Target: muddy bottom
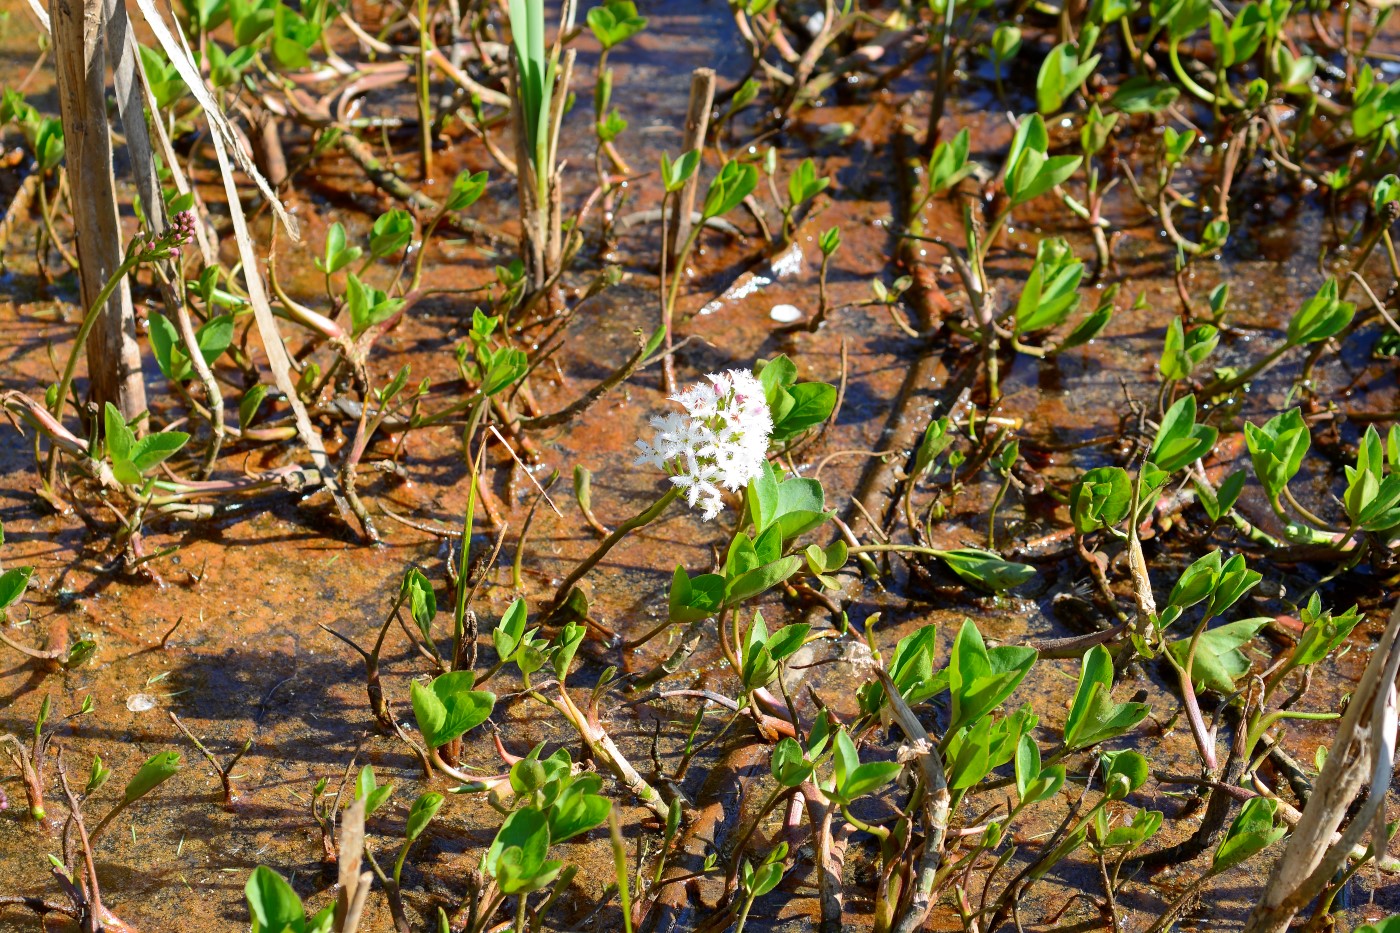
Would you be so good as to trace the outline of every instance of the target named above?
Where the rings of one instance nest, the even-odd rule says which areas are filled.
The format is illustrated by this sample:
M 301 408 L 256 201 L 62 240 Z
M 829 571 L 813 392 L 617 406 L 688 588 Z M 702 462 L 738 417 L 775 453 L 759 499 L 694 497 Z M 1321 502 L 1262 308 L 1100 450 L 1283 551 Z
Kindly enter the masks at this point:
M 0 432 L 0 563 L 35 567 L 28 594 L 3 634 L 33 649 L 91 638 L 92 660 L 66 671 L 0 648 L 0 731 L 30 736 L 42 702 L 52 703 L 49 778 L 61 768 L 79 786 L 97 753 L 114 777 L 85 807 L 91 823 L 119 799 L 126 780 L 155 752 L 179 750 L 186 767 L 144 801 L 119 815 L 95 849 L 105 905 L 138 931 L 246 929 L 244 882 L 259 864 L 278 869 L 314 909 L 333 901 L 334 867 L 326 862 L 313 788 L 327 778 L 331 794 L 364 763 L 395 793 L 369 823 L 369 847 L 386 866 L 397 854 L 409 805 L 421 791 L 454 786 L 441 776 L 428 783 L 411 751 L 374 723 L 360 658 L 324 628 L 368 647 L 391 609 L 406 569 L 418 566 L 436 588 L 438 644 L 446 645 L 468 478 L 459 423 L 410 432 L 397 457 L 400 473 L 366 470 L 358 484 L 383 543 L 366 546 L 323 494 L 268 493 L 205 521 L 150 520 L 141 572 L 125 574 L 107 538 L 39 500 L 33 436 Z M 833 179 L 828 206 L 804 222 L 777 262 L 758 240 L 707 231 L 682 288 L 679 381 L 787 353 L 805 378 L 840 386 L 840 411 L 789 460 L 794 471 L 823 480 L 829 503 L 863 536 L 869 525 L 846 504 L 885 457 L 902 465 L 956 368 L 977 349 L 944 330 L 930 342 L 897 329 L 887 308 L 869 305 L 871 279 L 895 278 L 899 107 L 920 83 L 806 111 L 771 142 Z M 948 575 L 926 577 L 893 562 L 882 586 L 847 586 L 849 624 L 888 652 L 900 637 L 937 622 L 940 659 L 966 617 L 993 643 L 1082 634 L 1056 600 L 1092 591 L 1088 571 L 1069 544 L 1035 545 L 1065 525 L 1065 507 L 1046 491 L 1118 456 L 1112 440 L 1155 401 L 1163 330 L 1179 306 L 1173 250 L 1122 189 L 1107 200 L 1116 260 L 1099 285 L 1120 284 L 1113 321 L 1097 340 L 1045 361 L 1019 355 L 1004 368 L 998 416 L 1014 423 L 1044 485 L 1013 489 L 998 510 L 996 545 L 1034 564 L 1038 578 L 1006 597 L 980 597 Z M 528 600 L 532 624 L 560 581 L 597 544 L 571 493 L 575 467 L 591 470 L 593 511 L 610 527 L 643 509 L 664 490 L 654 469 L 633 466 L 634 442 L 666 405 L 659 364 L 644 369 L 565 427 L 533 433 L 523 470 L 498 442 L 487 448 L 487 496 L 471 541 L 476 613 L 485 632 L 517 596 Z M 676 648 L 682 628 L 628 651 L 617 646 L 663 623 L 673 569 L 708 570 L 727 543 L 734 511 L 713 524 L 675 507 L 613 551 L 585 580 L 595 632 L 570 683 L 581 699 L 609 664 L 625 675 L 649 672 Z M 1225 364 L 1252 359 L 1277 340 L 1298 302 L 1322 282 L 1315 257 L 1333 241 L 1320 198 L 1298 195 L 1283 208 L 1261 189 L 1223 258 L 1194 265 L 1185 286 L 1198 303 L 1219 282 L 1232 284 L 1231 323 L 1219 353 Z M 686 1 L 651 11 L 647 32 L 609 57 L 631 132 L 620 145 L 639 171 L 679 149 L 691 68 L 713 66 L 728 89 L 748 66 L 723 4 Z M 606 259 L 622 265 L 623 282 L 579 307 L 562 348 L 530 380 L 542 412 L 566 406 L 628 357 L 657 324 L 656 223 L 643 219 L 621 230 L 611 255 L 584 254 L 574 288 Z M 469 331 L 472 308 L 512 250 L 451 237 L 430 244 L 424 286 L 434 290 L 369 358 L 380 385 L 405 365 L 447 402 L 461 385 L 453 353 Z M 79 311 L 75 278 L 50 256 L 38 267 L 33 222 L 5 243 L 0 295 L 2 385 L 40 398 L 70 346 Z M 640 700 L 615 688 L 603 702 L 606 731 L 644 775 L 675 773 L 705 689 L 734 692 L 712 625 L 682 670 L 649 691 L 693 693 Z M 457 906 L 501 820 L 479 797 L 452 796 L 407 861 L 402 887 L 414 930 Z M 391 202 L 342 156 L 319 159 L 285 194 L 303 223 L 304 244 L 278 246 L 279 279 L 293 295 L 311 299 L 322 286 L 312 262 L 334 220 L 359 236 Z M 675 789 L 708 816 L 723 860 L 733 825 L 769 792 L 768 752 L 746 720 L 697 755 Z M 578 735 L 558 716 L 512 691 L 516 675 L 503 672 L 492 727 L 470 732 L 459 760 L 484 775 L 506 771 L 495 742 L 515 756 L 541 743 L 582 756 Z M 62 840 L 27 821 L 19 777 L 0 766 L 0 893 L 61 898 L 43 855 L 62 851 Z M 1018 908 L 1028 929 L 1106 929 L 1096 865 L 1076 856 L 1034 886 Z M 1195 773 L 1195 746 L 1161 669 L 1130 669 L 1118 691 L 1143 694 L 1155 712 L 1117 747 L 1140 747 L 1160 773 Z M 615 897 L 594 910 L 615 875 L 605 826 L 561 848 L 581 871 L 546 923 L 550 929 L 622 929 Z M 1314 676 L 1308 709 L 1334 709 L 1362 669 L 1389 591 L 1365 571 L 1324 588 L 1327 605 L 1370 609 L 1349 653 Z M 1318 393 L 1349 412 L 1395 409 L 1395 368 L 1357 354 L 1319 371 Z M 459 169 L 491 170 L 493 181 L 472 216 L 514 230 L 514 187 L 470 134 L 450 132 L 427 191 L 442 190 Z M 805 843 L 780 887 L 754 904 L 749 929 L 812 929 L 819 912 L 811 848 Z M 996 279 L 1013 298 L 1041 235 L 1067 235 L 1081 256 L 1093 255 L 1085 230 L 1023 208 L 992 255 Z M 793 683 L 803 715 L 814 713 L 809 687 L 838 715 L 855 715 L 858 672 L 824 639 Z M 984 82 L 968 82 L 944 129 L 970 128 L 974 157 L 997 167 L 1011 132 Z M 934 526 L 938 547 L 985 546 L 998 479 L 982 471 Z M 1041 661 L 1010 703 L 1034 699 L 1043 748 L 1057 741 L 1079 661 Z M 820 232 L 835 225 L 845 240 L 828 273 L 832 317 L 817 333 L 784 333 L 771 312 L 780 304 L 815 314 Z M 1185 928 L 1233 928 L 1257 899 L 1263 868 L 1232 873 Z M 427 669 L 395 622 L 382 661 L 392 713 L 411 730 L 410 683 Z M 1153 845 L 1185 839 L 1200 817 L 1184 787 L 1151 782 L 1127 803 L 1165 811 L 1166 827 Z M 35 60 L 36 33 L 20 4 L 6 0 L 0 84 L 19 83 Z M 1127 929 L 1142 929 L 1173 900 L 1179 871 L 1125 885 L 1117 905 Z M 874 850 L 858 837 L 846 858 L 846 925 L 871 924 Z M 1400 891 L 1368 869 L 1347 890 L 1349 923 L 1400 910 Z M 228 447 L 216 471 L 226 477 L 305 461 L 291 444 Z M 655 850 L 654 817 L 609 778 L 630 852 Z M 577 202 L 593 183 L 586 113 L 577 115 L 577 137 L 566 141 L 568 193 Z M 838 621 L 821 607 L 777 594 L 760 602 L 770 627 L 804 618 L 825 631 Z M 1145 546 L 1165 587 L 1195 555 L 1185 537 L 1160 533 Z M 1076 784 L 1021 829 L 1021 866 L 1082 793 Z M 1291 375 L 1261 378 L 1233 417 L 1261 421 L 1280 408 Z M 677 929 L 694 927 L 715 910 L 715 880 L 687 885 L 674 914 Z M 1284 744 L 1303 763 L 1330 739 L 1328 723 L 1297 723 Z M 166 424 L 184 411 L 147 356 L 153 420 Z M 1279 564 L 1259 568 L 1287 593 L 1315 582 L 1316 568 Z M 960 238 L 958 206 L 938 201 L 924 216 L 928 232 Z M 175 726 L 175 716 L 220 763 L 238 755 L 227 800 L 217 771 Z M 57 107 L 48 70 L 40 69 L 24 92 L 42 110 Z M 24 908 L 0 907 L 0 933 L 40 929 Z M 375 112 L 412 112 L 407 86 L 371 99 Z M 372 894 L 362 930 L 395 928 L 382 896 Z M 917 259 L 951 294 L 956 281 L 932 246 Z M 1267 503 L 1252 483 L 1241 504 L 1251 520 L 1271 528 Z M 417 177 L 412 134 L 392 138 L 402 174 Z M 656 185 L 643 181 L 622 212 L 656 209 Z M 589 89 L 598 51 L 585 33 L 577 69 Z M 936 907 L 929 929 L 963 929 L 953 904 Z M 1334 476 L 1296 483 L 1303 499 L 1324 501 Z M 320 416 L 329 446 L 337 450 L 353 425 Z M 697 735 L 713 737 L 730 715 L 712 704 Z M 1279 598 L 1253 597 L 1247 616 L 1285 612 Z M 400 437 L 380 435 L 365 463 L 390 457 Z M 763 853 L 783 835 L 780 812 L 761 828 Z M 869 799 L 854 811 L 868 821 L 890 816 L 888 804 Z M 522 526 L 534 510 L 516 584 L 511 577 Z M 907 386 L 909 371 L 927 357 L 926 384 Z M 195 176 L 212 193 L 216 176 L 202 163 Z M 1249 464 L 1239 444 L 1223 474 Z M 483 634 L 479 670 L 496 661 Z M 1082 778 L 1090 763 L 1082 755 L 1066 762 Z M 546 504 L 536 491 L 557 470 Z

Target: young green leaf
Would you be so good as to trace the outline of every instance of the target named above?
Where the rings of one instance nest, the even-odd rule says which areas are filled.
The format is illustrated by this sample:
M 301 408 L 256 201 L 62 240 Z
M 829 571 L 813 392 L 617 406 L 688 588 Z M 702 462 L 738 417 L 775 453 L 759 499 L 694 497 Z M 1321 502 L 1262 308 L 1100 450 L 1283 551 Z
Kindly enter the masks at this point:
M 1065 726 L 1064 741 L 1066 748 L 1075 750 L 1089 747 L 1126 733 L 1146 717 L 1151 708 L 1145 703 L 1114 703 L 1111 698 L 1113 663 L 1111 655 L 1103 645 L 1096 645 L 1083 655 L 1080 677 Z
M 127 784 L 124 793 L 124 802 L 129 805 L 143 797 L 156 787 L 176 774 L 181 766 L 181 755 L 176 752 L 162 752 L 151 757 L 138 771 Z
M 420 731 L 429 747 L 436 748 L 459 737 L 486 720 L 492 711 L 496 698 L 492 692 L 471 690 L 475 677 L 471 671 L 456 671 L 437 677 L 426 686 L 416 681 L 411 685 L 411 701 Z

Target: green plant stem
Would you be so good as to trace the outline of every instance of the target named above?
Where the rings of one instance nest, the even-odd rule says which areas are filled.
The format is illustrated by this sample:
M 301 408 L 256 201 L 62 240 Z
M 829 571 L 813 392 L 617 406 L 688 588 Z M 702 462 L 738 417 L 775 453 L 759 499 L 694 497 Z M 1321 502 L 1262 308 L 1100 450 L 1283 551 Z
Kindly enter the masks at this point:
M 1206 103 L 1218 106 L 1219 100 L 1217 95 L 1202 87 L 1189 76 L 1179 58 L 1179 40 L 1173 40 L 1169 43 L 1168 52 L 1169 58 L 1173 71 L 1186 89 L 1194 96 Z
M 677 258 L 672 274 L 663 311 L 663 321 L 669 342 L 674 331 L 672 324 L 680 284 L 687 259 L 704 225 L 704 220 L 691 226 L 681 250 L 676 254 Z
M 434 232 L 446 214 L 445 207 L 435 215 L 425 229 L 420 243 L 419 250 L 415 263 L 413 275 L 409 286 L 405 293 L 417 292 L 421 282 L 428 244 Z
M 1319 517 L 1300 503 L 1292 493 L 1288 485 L 1284 484 L 1281 491 L 1283 499 L 1307 522 L 1320 530 L 1333 533 L 1343 533 L 1347 530 L 1332 524 Z
M 1231 379 L 1207 385 L 1202 391 L 1203 397 L 1229 392 L 1245 384 L 1253 378 L 1268 369 L 1285 353 L 1292 348 L 1293 344 L 1285 342 L 1264 357 Z
M 471 540 L 477 497 L 480 461 L 485 445 L 483 440 L 476 458 L 471 464 L 470 480 L 468 501 L 464 513 L 461 550 L 459 556 L 456 599 L 454 609 L 453 649 L 452 656 L 454 669 L 461 652 L 462 643 L 465 636 L 465 624 L 468 590 L 467 581 Z M 473 414 L 466 438 L 468 448 L 482 412 L 482 406 L 478 405 Z
M 87 310 L 79 329 L 74 345 L 71 350 L 59 383 L 54 401 L 50 411 L 56 418 L 60 418 L 63 406 L 74 377 L 79 356 L 105 305 L 124 277 L 139 264 L 134 249 L 113 273 L 106 282 L 91 306 Z
M 627 867 L 627 854 L 615 809 L 609 811 L 609 823 L 610 839 L 618 888 L 619 904 L 623 921 L 624 933 L 632 933 L 631 898 Z
M 756 898 L 752 893 L 746 897 L 743 908 L 740 913 L 735 931 L 735 933 L 742 933 L 751 908 Z
M 1009 488 L 1012 476 L 1009 468 L 989 508 L 987 540 L 988 550 L 995 550 L 995 525 L 997 512 Z
M 114 819 L 131 804 L 124 798 L 120 802 L 113 807 L 99 823 L 95 829 L 90 833 L 88 841 L 90 845 L 95 845 L 97 840 Z
M 882 849 L 889 838 L 889 830 L 885 827 L 865 823 L 854 816 L 849 810 L 848 806 L 844 803 L 839 805 L 843 816 L 851 825 L 876 837 L 880 841 Z
M 567 597 L 575 584 L 630 532 L 651 523 L 677 498 L 681 491 L 678 486 L 670 485 L 666 492 L 647 508 L 618 526 L 608 537 L 604 539 L 592 553 L 573 569 L 557 589 L 551 603 L 551 611 L 558 609 Z

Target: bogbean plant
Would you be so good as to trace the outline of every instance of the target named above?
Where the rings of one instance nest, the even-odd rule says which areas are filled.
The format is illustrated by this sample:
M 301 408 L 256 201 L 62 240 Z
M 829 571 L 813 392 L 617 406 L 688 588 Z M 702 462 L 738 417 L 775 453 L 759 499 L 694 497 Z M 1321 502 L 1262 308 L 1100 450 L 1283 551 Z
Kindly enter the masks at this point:
M 848 559 L 885 550 L 917 555 L 932 550 L 916 545 L 804 544 L 832 524 L 821 483 L 786 473 L 776 455 L 825 421 L 834 403 L 833 387 L 799 381 L 793 363 L 781 356 L 754 368 L 712 375 L 674 398 L 684 411 L 655 417 L 637 463 L 661 471 L 664 481 L 656 502 L 616 530 L 566 578 L 531 628 L 526 600 L 516 600 L 490 633 L 496 660 L 476 677 L 475 625 L 454 629 L 449 650 L 435 636 L 436 601 L 420 570 L 409 570 L 394 605 L 415 623 L 405 626 L 435 676 L 409 684 L 418 740 L 377 707 L 379 720 L 416 750 L 430 778 L 457 781 L 454 793 L 493 808 L 506 817 L 462 897 L 468 930 L 487 929 L 505 911 L 517 930 L 538 929 L 574 875 L 552 846 L 603 826 L 619 793 L 652 811 L 662 845 L 633 866 L 619 853 L 616 885 L 630 922 L 640 922 L 663 901 L 665 887 L 696 874 L 666 872 L 668 858 L 690 819 L 677 775 L 643 774 L 609 735 L 604 698 L 627 683 L 609 666 L 587 688 L 569 687 L 591 619 L 579 584 L 610 550 L 679 500 L 711 522 L 735 508 L 728 546 L 717 570 L 697 574 L 677 565 L 669 590 L 667 622 L 632 646 L 674 628 L 710 632 L 738 690 L 721 735 L 743 717 L 770 743 L 771 787 L 729 853 L 709 853 L 698 873 L 724 879 L 718 922 L 744 924 L 757 899 L 774 891 L 792 865 L 791 837 L 759 847 L 762 821 L 800 796 L 807 806 L 807 829 L 824 860 L 834 819 L 872 840 L 876 853 L 874 925 L 881 930 L 918 928 L 934 903 L 951 902 L 967 928 L 996 929 L 1013 915 L 1032 887 L 1068 858 L 1096 861 L 1108 903 L 1114 904 L 1128 861 L 1138 860 L 1163 824 L 1163 813 L 1138 802 L 1154 778 L 1162 786 L 1196 778 L 1153 770 L 1143 753 L 1123 746 L 1153 710 L 1145 702 L 1115 698 L 1115 672 L 1136 661 L 1171 672 L 1211 787 L 1255 786 L 1243 795 L 1213 790 L 1198 852 L 1215 845 L 1211 861 L 1167 908 L 1156 928 L 1168 926 L 1196 891 L 1276 842 L 1288 829 L 1260 771 L 1288 720 L 1328 720 L 1336 714 L 1299 709 L 1313 666 L 1337 651 L 1361 619 L 1356 608 L 1335 616 L 1315 593 L 1300 610 L 1300 637 L 1257 677 L 1245 652 L 1269 618 L 1226 620 L 1263 578 L 1239 556 L 1212 551 L 1183 570 L 1160 605 L 1141 554 L 1138 527 L 1168 484 L 1211 451 L 1218 431 L 1198 422 L 1194 395 L 1174 402 L 1136 471 L 1104 467 L 1075 484 L 1069 503 L 1084 554 L 1102 537 L 1127 543 L 1139 614 L 1054 656 L 1080 659 L 1075 691 L 1063 717 L 1021 689 L 1041 658 L 1032 645 L 990 645 L 972 620 L 960 625 L 942 664 L 936 626 L 923 626 L 885 649 L 871 620 L 862 633 L 844 625 L 824 634 L 808 620 L 772 627 L 757 604 L 771 594 L 840 589 Z M 443 751 L 505 709 L 482 685 L 514 667 L 520 680 L 512 702 L 544 706 L 569 724 L 600 773 L 579 772 L 567 747 L 533 749 L 492 776 L 462 771 L 461 747 Z M 824 705 L 805 716 L 790 687 L 794 664 L 833 639 L 869 659 L 849 720 Z M 1024 582 L 1031 569 L 967 549 L 942 560 L 965 580 L 998 591 Z M 1237 739 L 1223 758 L 1200 698 L 1211 693 L 1238 713 Z M 944 420 L 924 439 L 916 465 L 927 470 L 953 446 Z M 1069 813 L 1028 851 L 1019 828 L 1064 809 Z M 893 755 L 887 725 L 897 723 L 905 742 Z M 387 703 L 376 673 L 371 679 L 370 702 Z M 385 890 L 398 898 L 398 868 Z M 636 678 L 651 687 L 668 674 Z M 693 756 L 694 729 L 683 762 Z
M 1254 0 L 1229 11 L 1203 0 L 1102 0 L 1009 21 L 991 0 L 906 5 L 891 13 L 832 3 L 814 17 L 769 0 L 734 0 L 729 7 L 754 67 L 716 111 L 709 145 L 661 160 L 659 324 L 624 365 L 559 413 L 535 413 L 526 382 L 575 311 L 550 295 L 584 245 L 588 204 L 567 222 L 559 204 L 559 129 L 568 110 L 573 28 L 548 45 L 542 3 L 522 0 L 460 19 L 420 2 L 370 29 L 333 4 L 199 0 L 179 11 L 211 88 L 253 128 L 272 114 L 300 122 L 313 141 L 289 178 L 338 145 L 378 188 L 409 206 L 384 211 L 361 238 L 332 223 L 317 261 L 325 295 L 294 300 L 267 266 L 276 310 L 308 345 L 296 356 L 296 392 L 318 417 L 352 425 L 334 477 L 371 539 L 375 529 L 356 491 L 356 470 L 376 432 L 460 421 L 472 481 L 447 635 L 427 576 L 410 569 L 370 651 L 360 647 L 371 713 L 460 804 L 430 789 L 415 798 L 388 871 L 366 850 L 400 930 L 408 925 L 401 875 L 415 845 L 457 806 L 490 807 L 502 817 L 494 842 L 476 855 L 459 912 L 437 912 L 436 929 L 539 928 L 578 871 L 558 844 L 611 825 L 626 928 L 697 873 L 665 871 L 691 820 L 675 776 L 643 773 L 608 732 L 607 699 L 628 683 L 609 668 L 581 683 L 581 649 L 593 620 L 582 580 L 614 548 L 682 500 L 706 521 L 730 520 L 715 567 L 673 567 L 664 623 L 627 645 L 685 629 L 671 666 L 636 679 L 654 686 L 709 632 L 731 677 L 727 730 L 744 718 L 770 746 L 771 790 L 732 852 L 708 852 L 698 873 L 724 878 L 719 920 L 741 926 L 795 863 L 795 845 L 764 838 L 763 818 L 801 797 L 824 886 L 830 886 L 835 820 L 873 844 L 876 929 L 916 930 L 935 903 L 949 903 L 969 929 L 994 929 L 1014 918 L 1029 889 L 1068 858 L 1095 859 L 1111 909 L 1126 865 L 1215 852 L 1152 927 L 1165 930 L 1203 887 L 1280 839 L 1286 814 L 1268 784 L 1285 723 L 1335 715 L 1301 709 L 1314 667 L 1343 649 L 1361 613 L 1329 611 L 1316 591 L 1297 603 L 1295 640 L 1255 674 L 1269 618 L 1243 616 L 1262 581 L 1258 549 L 1386 569 L 1400 522 L 1400 437 L 1369 426 L 1349 452 L 1333 503 L 1308 507 L 1292 489 L 1315 442 L 1317 365 L 1365 326 L 1394 321 L 1364 276 L 1394 259 L 1400 93 L 1366 57 L 1389 12 L 1363 26 L 1348 6 L 1341 40 L 1328 33 L 1323 11 L 1282 0 Z M 911 542 L 855 539 L 822 484 L 787 467 L 835 408 L 836 388 L 802 380 L 786 355 L 713 376 L 673 396 L 684 411 L 657 416 L 640 458 L 662 475 L 654 504 L 617 526 L 547 599 L 515 601 L 489 630 L 494 661 L 480 661 L 468 561 L 476 508 L 489 509 L 477 441 L 489 421 L 511 432 L 565 423 L 665 348 L 666 387 L 676 391 L 673 354 L 685 266 L 707 228 L 748 211 L 770 249 L 791 247 L 830 186 L 811 159 L 783 166 L 771 135 L 837 83 L 887 85 L 931 54 L 934 85 L 920 181 L 900 234 L 941 247 L 962 287 L 964 306 L 941 323 L 977 350 L 976 405 L 931 419 L 892 490 Z M 997 511 L 1024 474 L 1018 425 L 998 412 L 1005 368 L 1088 344 L 1112 324 L 1117 286 L 1085 294 L 1113 271 L 1110 193 L 1137 199 L 1175 251 L 1182 310 L 1164 330 L 1159 402 L 1119 462 L 1084 471 L 1063 495 L 1072 536 L 1109 625 L 1051 649 L 991 644 L 972 621 L 960 626 L 941 665 L 932 625 L 883 647 L 873 621 L 774 625 L 781 598 L 828 607 L 851 582 L 851 559 L 871 578 L 889 554 L 994 595 L 1028 582 L 1035 570 L 995 553 Z M 343 65 L 329 31 L 345 26 L 348 43 L 414 69 L 422 176 L 447 119 L 462 119 L 523 191 L 520 258 L 503 260 L 454 353 L 462 384 L 444 398 L 403 368 L 381 383 L 370 365 L 374 349 L 427 295 L 424 258 L 443 227 L 499 242 L 496 231 L 462 216 L 489 188 L 485 172 L 462 172 L 435 202 L 374 157 L 365 138 L 382 127 L 347 98 L 308 102 L 296 86 L 323 64 Z M 136 236 L 109 288 L 144 266 L 180 307 L 150 315 L 149 352 L 179 402 L 210 430 L 209 467 L 225 435 L 241 450 L 298 436 L 253 361 L 248 270 L 201 264 L 190 247 L 199 206 L 165 174 L 171 233 Z M 103 300 L 85 313 L 69 363 L 42 403 L 8 391 L 3 403 L 51 442 L 44 492 L 59 498 L 59 466 L 96 488 L 134 567 L 147 561 L 140 530 L 151 514 L 216 515 L 210 497 L 327 483 L 317 469 L 198 483 L 175 478 L 193 437 L 105 407 L 93 417 L 71 393 L 77 354 Z M 1339 263 L 1269 352 L 1202 372 L 1231 328 L 1229 286 L 1216 287 L 1202 307 L 1189 292 L 1190 268 L 1232 248 L 1234 191 L 1268 171 L 1332 196 Z M 973 163 L 971 133 L 940 134 L 950 89 L 965 53 L 981 43 L 1016 119 L 1007 151 L 991 172 Z M 1114 680 L 1134 665 L 1158 673 L 1176 692 L 1205 775 L 1154 773 L 1142 753 L 1122 746 L 1152 711 Z M 615 0 L 585 14 L 603 55 L 593 96 L 599 193 L 618 200 L 624 132 L 607 54 L 648 26 L 632 4 Z M 540 746 L 477 774 L 467 758 L 490 720 L 521 708 L 549 710 L 576 732 L 582 754 Z M 791 685 L 828 641 L 869 660 L 850 718 L 803 708 Z M 1220 545 L 1175 573 L 1149 564 L 1143 538 L 1188 486 Z M 63 253 L 49 181 L 64 157 L 61 125 L 6 90 L 0 120 L 18 127 L 34 164 L 47 239 Z M 357 914 L 338 905 L 309 917 L 288 882 L 260 867 L 246 889 L 256 930 L 352 930 Z M 1044 236 L 1024 257 L 1024 281 L 1001 274 L 1010 232 L 1048 202 L 1088 227 L 1097 257 L 1090 276 L 1068 237 Z M 1152 786 L 1203 787 L 1207 817 L 1189 842 L 1143 854 L 1164 820 L 1142 801 Z M 987 523 L 988 550 L 939 547 L 938 523 L 985 470 L 999 486 Z M 200 109 L 163 53 L 141 49 L 160 127 L 183 134 Z M 1304 362 L 1293 401 L 1269 418 L 1243 414 L 1240 395 L 1292 354 Z M 406 728 L 379 665 L 395 619 L 423 666 L 406 691 L 415 729 Z M 612 803 L 639 801 L 662 829 L 649 865 L 628 866 Z M 1034 704 L 1024 681 L 1052 657 L 1078 659 L 1079 677 L 1067 712 Z M 5 736 L 36 820 L 44 820 L 45 708 L 31 744 Z M 1246 517 L 1248 472 L 1212 470 L 1223 436 L 1239 435 L 1270 512 Z M 702 171 L 711 177 L 685 240 L 669 244 L 667 218 Z M 924 227 L 925 207 L 964 194 L 960 244 Z M 912 274 L 874 288 L 908 337 L 931 341 L 897 313 L 916 290 Z M 370 817 L 393 793 L 365 768 L 344 800 Z M 510 52 L 467 73 L 436 47 L 441 39 Z M 90 640 L 41 652 L 0 636 L 36 661 L 73 667 L 91 653 Z M 93 835 L 174 767 L 152 759 Z M 1043 45 L 1031 94 L 1005 87 L 1002 71 Z M 823 231 L 816 330 L 828 318 L 827 276 L 842 230 Z M 242 375 L 236 427 L 226 423 L 213 366 Z M 59 874 L 80 912 L 98 893 L 72 856 Z M 433 69 L 459 89 L 453 113 L 432 114 Z M 0 609 L 17 603 L 29 574 L 21 568 L 0 577 Z M 1037 810 L 1064 816 L 1048 837 L 1022 839 Z M 342 803 L 323 801 L 324 783 L 314 796 L 327 841 Z M 518 120 L 514 160 L 492 138 L 512 115 Z M 611 266 L 579 289 L 586 298 L 618 282 Z M 1151 152 L 1124 159 L 1119 145 L 1151 136 Z M 1109 577 L 1118 551 L 1125 557 L 1127 594 Z M 756 193 L 765 179 L 777 220 L 771 224 Z M 542 319 L 554 329 L 538 343 L 523 335 Z M 393 83 L 407 72 L 365 70 Z M 89 793 L 106 777 L 96 761 Z

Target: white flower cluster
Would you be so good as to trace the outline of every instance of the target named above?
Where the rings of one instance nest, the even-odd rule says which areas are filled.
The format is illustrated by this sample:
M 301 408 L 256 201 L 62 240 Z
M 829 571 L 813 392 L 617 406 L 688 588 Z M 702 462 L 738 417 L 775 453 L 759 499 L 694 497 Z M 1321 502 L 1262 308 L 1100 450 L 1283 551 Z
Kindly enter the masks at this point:
M 701 509 L 703 520 L 711 520 L 724 508 L 720 487 L 737 492 L 761 473 L 773 425 L 763 386 L 749 371 L 737 370 L 707 376 L 708 382 L 699 382 L 671 398 L 685 409 L 685 415 L 675 413 L 650 419 L 655 432 L 651 442 L 639 439 L 637 465 L 651 464 L 669 473 L 671 482 L 682 490 L 690 507 Z

